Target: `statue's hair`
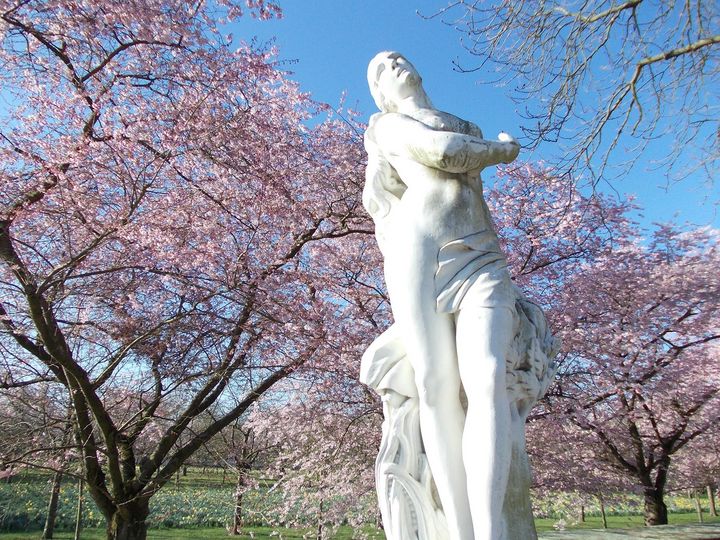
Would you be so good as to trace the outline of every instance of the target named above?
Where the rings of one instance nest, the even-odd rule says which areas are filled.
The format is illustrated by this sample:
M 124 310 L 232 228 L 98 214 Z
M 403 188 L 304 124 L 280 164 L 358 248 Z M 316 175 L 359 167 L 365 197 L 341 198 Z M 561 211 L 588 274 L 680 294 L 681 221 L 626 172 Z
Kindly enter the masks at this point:
M 374 220 L 377 222 L 387 216 L 390 211 L 392 204 L 400 198 L 394 194 L 392 190 L 387 188 L 385 184 L 394 178 L 393 169 L 389 162 L 380 154 L 372 150 L 368 154 L 368 161 L 366 169 L 366 179 L 362 197 L 362 201 L 365 208 Z

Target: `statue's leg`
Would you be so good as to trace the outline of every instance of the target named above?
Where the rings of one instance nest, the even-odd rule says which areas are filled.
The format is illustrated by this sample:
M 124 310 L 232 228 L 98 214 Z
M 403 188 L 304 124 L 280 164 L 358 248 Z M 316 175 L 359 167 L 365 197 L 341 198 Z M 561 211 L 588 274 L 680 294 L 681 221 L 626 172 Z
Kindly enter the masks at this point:
M 468 401 L 468 407 L 463 439 L 463 453 L 468 485 L 468 493 L 476 540 L 499 540 L 505 538 L 505 526 L 502 513 L 504 498 L 511 460 L 511 414 L 506 388 L 506 370 L 505 359 L 513 338 L 513 315 L 510 309 L 503 307 L 490 308 L 474 306 L 471 301 L 457 313 L 456 338 L 459 370 Z
M 399 301 L 392 304 L 396 322 L 401 326 L 408 356 L 415 371 L 419 397 L 420 425 L 424 448 L 443 508 L 451 540 L 472 540 L 474 536 L 467 496 L 466 477 L 462 456 L 462 437 L 465 415 L 459 397 L 460 381 L 455 350 L 454 318 L 446 314 L 439 314 L 434 311 L 434 295 L 426 307 L 412 302 L 407 304 L 407 310 Z

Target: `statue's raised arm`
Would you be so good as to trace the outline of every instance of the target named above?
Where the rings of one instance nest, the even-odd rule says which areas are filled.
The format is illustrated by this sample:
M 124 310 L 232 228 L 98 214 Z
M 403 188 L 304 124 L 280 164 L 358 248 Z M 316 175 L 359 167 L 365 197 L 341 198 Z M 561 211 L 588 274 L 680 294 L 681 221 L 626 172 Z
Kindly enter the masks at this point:
M 513 138 L 505 134 L 500 135 L 504 140 L 490 141 L 463 133 L 434 129 L 421 121 L 402 113 L 380 113 L 372 116 L 366 134 L 366 139 L 379 148 L 388 156 L 412 159 L 426 166 L 453 173 L 466 173 L 502 163 L 510 163 L 517 157 L 520 147 Z

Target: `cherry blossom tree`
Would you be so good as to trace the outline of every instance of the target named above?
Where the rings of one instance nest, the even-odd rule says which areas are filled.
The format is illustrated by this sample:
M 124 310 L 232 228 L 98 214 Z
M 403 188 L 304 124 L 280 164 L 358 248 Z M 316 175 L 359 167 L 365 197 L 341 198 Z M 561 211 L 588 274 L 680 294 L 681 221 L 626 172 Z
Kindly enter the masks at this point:
M 711 515 L 718 516 L 716 505 L 716 494 L 720 480 L 720 428 L 716 424 L 681 449 L 676 458 L 676 463 L 673 467 L 672 474 L 668 481 L 669 490 L 675 491 L 684 490 L 706 491 Z M 716 358 L 720 351 L 715 347 Z
M 318 538 L 326 538 L 334 525 L 347 524 L 357 526 L 377 519 L 374 477 L 374 462 L 381 435 L 382 410 L 375 394 L 358 382 L 360 358 L 366 347 L 389 323 L 390 311 L 382 280 L 382 261 L 373 236 L 349 245 L 338 241 L 325 243 L 312 247 L 326 253 L 326 260 L 334 262 L 326 269 L 331 273 L 332 288 L 328 290 L 335 302 L 338 316 L 335 324 L 326 334 L 327 347 L 322 362 L 287 378 L 255 408 L 249 419 L 249 425 L 276 449 L 264 475 L 275 480 L 272 490 L 281 492 L 283 503 L 275 517 L 279 523 L 316 527 Z
M 261 0 L 197 3 L 180 0 L 55 2 L 5 0 L 0 3 L 0 54 L 3 107 L 0 134 L 0 378 L 7 387 L 47 381 L 73 411 L 74 443 L 80 453 L 87 490 L 106 518 L 108 539 L 145 539 L 149 500 L 205 442 L 231 424 L 277 382 L 332 353 L 326 337 L 339 314 L 325 270 L 334 266 L 322 243 L 371 233 L 360 205 L 363 159 L 356 131 L 344 121 L 316 118 L 322 111 L 275 66 L 272 52 L 232 42 L 219 25 L 246 10 L 260 19 L 280 14 L 276 5 Z M 4 458 L 33 463 L 32 453 Z M 202 415 L 212 408 L 214 421 L 207 423 Z
M 716 367 L 720 324 L 719 279 L 715 270 L 719 262 L 716 231 L 707 230 L 683 232 L 672 226 L 662 226 L 647 244 L 633 240 L 607 253 L 567 281 L 555 319 L 566 353 L 559 381 L 548 403 L 548 414 L 574 434 L 578 442 L 567 445 L 568 458 L 583 460 L 589 452 L 599 466 L 588 469 L 584 484 L 605 475 L 608 464 L 644 496 L 646 525 L 667 524 L 667 509 L 663 499 L 675 456 L 714 427 L 720 407 L 720 382 Z

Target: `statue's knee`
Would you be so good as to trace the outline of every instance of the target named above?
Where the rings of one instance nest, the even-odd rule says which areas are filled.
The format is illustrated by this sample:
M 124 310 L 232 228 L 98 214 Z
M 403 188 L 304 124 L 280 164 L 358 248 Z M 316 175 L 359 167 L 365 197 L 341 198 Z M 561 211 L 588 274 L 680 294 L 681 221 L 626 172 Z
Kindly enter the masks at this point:
M 417 378 L 418 395 L 420 402 L 427 407 L 435 408 L 448 403 L 453 397 L 459 400 L 459 381 L 455 381 L 451 378 L 435 372 L 429 372 Z

